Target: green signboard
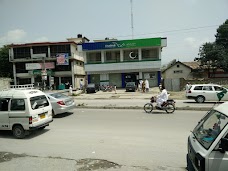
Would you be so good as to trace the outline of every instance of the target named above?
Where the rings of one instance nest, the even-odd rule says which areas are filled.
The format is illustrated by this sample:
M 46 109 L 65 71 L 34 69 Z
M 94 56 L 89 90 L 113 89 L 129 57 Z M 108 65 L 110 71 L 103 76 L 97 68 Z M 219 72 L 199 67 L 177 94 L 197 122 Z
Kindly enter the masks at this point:
M 161 46 L 161 38 L 148 38 L 144 39 L 140 39 L 126 40 L 118 41 L 102 42 L 88 43 L 84 43 L 82 44 L 83 50 L 90 50 L 107 49 L 111 49 L 128 48 L 133 48 L 146 47 L 157 46 Z
M 33 75 L 41 75 L 41 70 L 33 70 Z M 55 73 L 51 70 L 47 70 L 47 75 L 49 76 L 53 76 L 54 74 Z

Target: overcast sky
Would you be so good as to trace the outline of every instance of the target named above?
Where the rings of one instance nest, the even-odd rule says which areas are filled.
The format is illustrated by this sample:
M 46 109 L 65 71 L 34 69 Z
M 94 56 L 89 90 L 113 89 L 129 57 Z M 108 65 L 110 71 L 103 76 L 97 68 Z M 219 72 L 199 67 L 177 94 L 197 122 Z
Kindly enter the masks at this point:
M 11 43 L 24 43 L 48 41 L 64 41 L 68 38 L 75 37 L 80 33 L 92 41 L 95 39 L 104 39 L 105 37 L 116 38 L 119 40 L 125 40 L 132 39 L 131 18 L 131 7 L 130 0 L 0 0 L 0 46 Z M 133 13 L 134 39 L 160 37 L 167 37 L 168 46 L 162 49 L 162 64 L 166 64 L 174 59 L 180 60 L 182 62 L 192 61 L 197 57 L 200 45 L 206 42 L 213 42 L 215 39 L 216 29 L 228 19 L 228 0 L 133 0 Z

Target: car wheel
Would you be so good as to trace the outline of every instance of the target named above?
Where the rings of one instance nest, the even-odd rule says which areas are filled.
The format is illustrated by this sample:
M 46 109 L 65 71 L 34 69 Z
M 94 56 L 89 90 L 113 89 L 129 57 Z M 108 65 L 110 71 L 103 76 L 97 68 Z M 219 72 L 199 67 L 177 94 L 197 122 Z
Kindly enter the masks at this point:
M 197 103 L 203 103 L 205 101 L 205 97 L 203 96 L 197 96 L 195 100 Z
M 55 113 L 53 109 L 52 111 L 52 117 L 56 116 L 55 115 Z
M 21 139 L 25 137 L 25 131 L 21 125 L 17 125 L 15 126 L 14 126 L 12 131 L 13 131 L 14 138 L 15 137 L 19 139 Z

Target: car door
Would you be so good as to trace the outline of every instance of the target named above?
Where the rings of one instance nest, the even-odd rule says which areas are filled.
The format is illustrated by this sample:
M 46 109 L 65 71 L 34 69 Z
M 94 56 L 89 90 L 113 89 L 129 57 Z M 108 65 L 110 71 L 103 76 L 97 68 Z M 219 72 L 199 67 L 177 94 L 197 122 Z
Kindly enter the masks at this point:
M 215 98 L 215 92 L 212 87 L 213 86 L 203 86 L 202 93 L 202 94 L 205 98 L 206 101 L 210 101 L 215 100 L 214 96 Z
M 228 90 L 227 89 L 220 86 L 214 86 L 214 89 L 216 93 L 215 94 L 215 99 L 218 100 L 218 98 L 217 94 L 223 91 L 224 90 L 226 90 L 227 92 L 227 94 L 226 92 L 221 100 L 222 101 L 227 101 L 228 100 Z
M 10 125 L 9 120 L 9 109 L 8 111 L 9 105 L 9 99 L 2 98 L 1 100 L 0 98 L 0 130 L 9 130 L 10 128 L 9 123 Z

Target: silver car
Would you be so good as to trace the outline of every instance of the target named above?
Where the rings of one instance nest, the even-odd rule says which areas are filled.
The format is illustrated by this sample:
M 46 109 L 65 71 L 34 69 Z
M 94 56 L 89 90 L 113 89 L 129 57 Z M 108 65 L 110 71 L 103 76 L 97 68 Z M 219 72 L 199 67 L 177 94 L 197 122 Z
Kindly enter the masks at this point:
M 76 105 L 75 104 L 74 99 L 68 96 L 61 93 L 47 92 L 46 93 L 46 94 L 48 97 L 51 103 L 53 110 L 52 109 L 53 116 L 59 114 L 67 112 L 72 109 L 74 109 Z

